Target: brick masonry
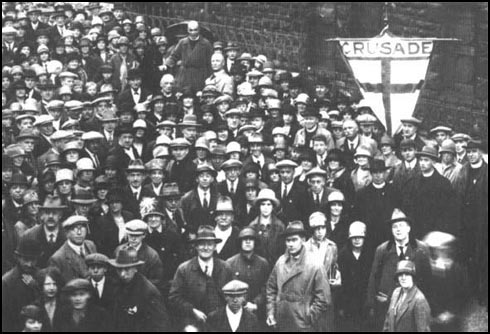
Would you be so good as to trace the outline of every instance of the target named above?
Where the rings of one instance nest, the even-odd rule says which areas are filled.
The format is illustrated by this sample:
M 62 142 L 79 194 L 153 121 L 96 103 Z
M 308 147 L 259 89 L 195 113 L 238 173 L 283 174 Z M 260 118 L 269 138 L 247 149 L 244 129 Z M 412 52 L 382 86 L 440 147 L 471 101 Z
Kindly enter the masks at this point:
M 164 25 L 194 18 L 204 23 L 221 41 L 236 41 L 242 48 L 255 54 L 263 54 L 279 61 L 280 66 L 295 71 L 306 71 L 309 66 L 315 74 L 325 74 L 333 81 L 354 93 L 355 85 L 335 45 L 324 43 L 325 38 L 344 37 L 368 37 L 377 35 L 383 28 L 384 3 L 331 2 L 327 3 L 297 2 L 260 3 L 254 2 L 179 2 L 148 3 L 125 3 L 134 12 L 147 15 L 152 23 Z M 487 138 L 488 108 L 488 3 L 394 2 L 388 9 L 390 29 L 395 35 L 410 37 L 434 37 L 459 38 L 459 43 L 438 43 L 434 50 L 431 64 L 427 72 L 426 82 L 414 114 L 423 119 L 427 129 L 439 123 L 449 124 L 457 131 L 470 132 L 476 125 Z

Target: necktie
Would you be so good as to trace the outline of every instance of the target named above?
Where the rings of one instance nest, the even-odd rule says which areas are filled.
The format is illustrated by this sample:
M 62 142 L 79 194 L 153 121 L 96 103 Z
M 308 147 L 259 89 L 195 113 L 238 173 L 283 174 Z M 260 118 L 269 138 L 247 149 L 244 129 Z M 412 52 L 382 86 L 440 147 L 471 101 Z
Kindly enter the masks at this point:
M 54 238 L 54 234 L 50 234 L 49 237 L 49 241 L 48 241 L 50 245 L 53 245 L 55 242 Z
M 171 218 L 175 223 L 176 219 L 175 214 L 173 211 L 171 214 Z
M 94 160 L 95 168 L 98 168 L 100 166 L 100 162 L 97 156 L 98 155 L 94 155 Z
M 284 186 L 283 194 L 282 195 L 282 199 L 286 199 L 287 195 L 287 186 Z
M 138 199 L 138 192 L 134 192 L 133 194 L 135 199 Z
M 97 282 L 95 282 L 95 288 L 97 292 L 98 297 L 100 298 L 101 296 L 100 292 L 98 288 L 99 283 Z
M 205 267 L 205 274 L 209 277 L 210 276 L 208 271 L 209 269 L 207 265 Z
M 350 151 L 352 151 L 353 153 L 354 149 L 354 143 L 350 143 Z
M 405 255 L 403 249 L 404 247 L 403 246 L 399 246 L 400 252 L 399 258 L 400 260 L 404 260 L 405 259 Z
M 133 94 L 135 95 L 139 95 L 139 94 L 138 90 L 133 90 Z
M 231 182 L 230 188 L 230 192 L 231 194 L 235 194 L 234 184 L 232 183 Z
M 319 194 L 315 194 L 315 201 L 317 206 L 321 205 L 320 204 Z
M 109 144 L 112 145 L 113 143 L 113 134 L 111 133 L 109 133 L 108 140 Z
M 207 209 L 209 204 L 208 203 L 207 197 L 207 193 L 204 193 L 203 203 L 203 207 Z

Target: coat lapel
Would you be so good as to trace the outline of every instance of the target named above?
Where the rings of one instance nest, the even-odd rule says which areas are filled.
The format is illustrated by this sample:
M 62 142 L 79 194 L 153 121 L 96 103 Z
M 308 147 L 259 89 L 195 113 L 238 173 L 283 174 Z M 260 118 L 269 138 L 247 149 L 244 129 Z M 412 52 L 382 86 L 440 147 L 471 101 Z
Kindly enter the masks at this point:
M 395 327 L 401 319 L 402 317 L 407 311 L 414 298 L 417 291 L 417 288 L 414 286 L 408 293 L 404 300 L 400 306 L 398 312 L 396 312 L 395 323 Z M 402 290 L 400 288 L 400 294 Z

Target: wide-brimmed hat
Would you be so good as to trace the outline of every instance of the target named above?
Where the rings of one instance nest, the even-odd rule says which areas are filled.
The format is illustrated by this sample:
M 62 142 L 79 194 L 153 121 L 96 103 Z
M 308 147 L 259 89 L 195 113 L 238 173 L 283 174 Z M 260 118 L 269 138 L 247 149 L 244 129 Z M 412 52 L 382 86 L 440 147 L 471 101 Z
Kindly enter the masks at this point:
M 289 237 L 287 236 L 296 235 L 305 236 L 309 233 L 304 229 L 304 224 L 300 221 L 293 221 L 288 224 L 288 225 L 284 231 L 281 235 L 284 237 Z
M 438 152 L 437 154 L 437 149 L 431 146 L 426 145 L 426 146 L 423 147 L 421 151 L 415 153 L 417 157 L 423 157 L 421 156 L 427 157 L 435 161 L 438 161 L 439 159 Z
M 29 258 L 38 258 L 42 253 L 42 249 L 40 243 L 36 240 L 31 238 L 21 237 L 14 252 L 17 256 L 19 256 Z
M 181 123 L 177 123 L 179 124 L 176 126 L 183 127 L 199 127 L 202 125 L 197 122 L 197 117 L 194 115 L 185 115 Z
M 222 239 L 216 238 L 215 231 L 213 227 L 209 225 L 200 225 L 197 232 L 196 238 L 191 240 L 192 243 L 196 243 L 200 241 L 214 241 L 215 243 L 219 243 L 223 240 Z
M 182 196 L 182 193 L 180 192 L 178 184 L 174 182 L 170 183 L 165 183 L 162 187 L 162 192 L 161 197 L 165 199 L 165 198 L 180 197 Z
M 137 250 L 131 247 L 122 247 L 117 253 L 116 258 L 108 261 L 110 265 L 116 268 L 126 268 L 143 265 L 144 261 L 139 260 L 137 256 L 138 255 Z
M 449 139 L 445 139 L 441 144 L 441 146 L 439 150 L 439 154 L 445 153 L 449 153 L 455 155 L 456 155 L 456 146 L 453 140 Z
M 257 197 L 254 201 L 254 205 L 256 205 L 261 202 L 266 200 L 270 200 L 274 205 L 276 207 L 278 207 L 280 204 L 279 200 L 277 199 L 273 190 L 269 189 L 261 189 Z
M 415 263 L 411 261 L 407 260 L 402 260 L 398 262 L 397 267 L 395 274 L 395 278 L 399 276 L 397 275 L 404 274 L 409 274 L 415 277 L 416 271 Z

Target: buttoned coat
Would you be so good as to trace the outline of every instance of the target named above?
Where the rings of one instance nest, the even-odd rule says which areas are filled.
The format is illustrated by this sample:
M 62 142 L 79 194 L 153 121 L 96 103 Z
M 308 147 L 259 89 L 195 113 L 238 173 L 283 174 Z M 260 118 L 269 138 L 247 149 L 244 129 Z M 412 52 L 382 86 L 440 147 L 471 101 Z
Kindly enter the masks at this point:
M 291 264 L 290 254 L 283 254 L 276 263 L 268 280 L 266 289 L 267 301 L 267 315 L 274 315 L 277 322 L 277 329 L 280 331 L 315 331 L 319 324 L 319 320 L 324 316 L 328 306 L 331 302 L 330 287 L 327 280 L 325 269 L 307 253 L 304 247 L 296 263 Z
M 228 264 L 220 259 L 214 258 L 212 277 L 209 277 L 204 273 L 199 265 L 198 258 L 194 257 L 180 265 L 177 270 L 172 283 L 169 295 L 169 303 L 177 316 L 182 317 L 193 317 L 192 309 L 195 308 L 205 313 L 209 313 L 226 304 L 222 290 L 221 290 L 224 285 L 233 279 L 233 274 Z
M 48 260 L 66 241 L 66 237 L 64 231 L 60 228 L 56 241 L 53 245 L 49 245 L 43 223 L 32 227 L 25 232 L 22 237 L 27 239 L 34 240 L 40 245 L 42 252 L 38 260 L 38 267 L 43 268 L 47 266 Z
M 165 332 L 171 330 L 170 321 L 166 308 L 159 291 L 149 280 L 139 273 L 136 274 L 132 281 L 126 285 L 119 285 L 116 290 L 113 316 L 115 331 L 124 332 Z
M 276 198 L 280 199 L 281 207 L 281 213 L 277 215 L 284 221 L 302 220 L 304 216 L 304 205 L 306 197 L 307 191 L 306 187 L 296 180 L 295 179 L 289 189 L 289 192 L 285 198 L 282 197 L 282 183 L 277 183 L 279 184 L 273 186 L 272 189 L 276 194 Z
M 248 226 L 254 229 L 258 236 L 258 244 L 256 247 L 257 254 L 265 258 L 271 266 L 275 264 L 277 260 L 285 251 L 285 241 L 281 234 L 285 229 L 284 223 L 281 220 L 274 216 L 270 219 L 272 220 L 268 227 L 260 223 L 260 215 L 251 222 Z
M 209 332 L 232 332 L 231 326 L 230 326 L 226 311 L 226 307 L 222 307 L 217 310 L 210 313 L 208 317 L 206 327 Z M 260 332 L 258 320 L 256 316 L 252 313 L 244 309 L 242 315 L 238 328 L 237 327 L 236 332 Z
M 396 306 L 402 290 L 400 287 L 396 288 L 392 295 L 389 308 L 386 317 L 383 329 L 383 332 L 430 332 L 431 310 L 429 305 L 423 293 L 415 286 L 408 291 L 407 295 L 398 308 Z
M 209 198 L 208 208 L 204 208 L 202 205 L 197 188 L 188 192 L 182 197 L 181 206 L 185 216 L 185 220 L 195 231 L 201 225 L 214 225 L 213 215 L 216 208 L 218 197 L 218 193 L 212 188 L 208 190 L 210 195 Z
M 50 266 L 58 268 L 65 282 L 68 282 L 73 279 L 78 278 L 86 278 L 89 276 L 88 269 L 84 259 L 79 255 L 69 246 L 68 241 L 66 241 L 60 249 L 54 253 L 48 261 L 48 266 Z M 87 255 L 91 254 L 96 252 L 96 247 L 94 243 L 89 240 L 84 240 L 84 247 Z

